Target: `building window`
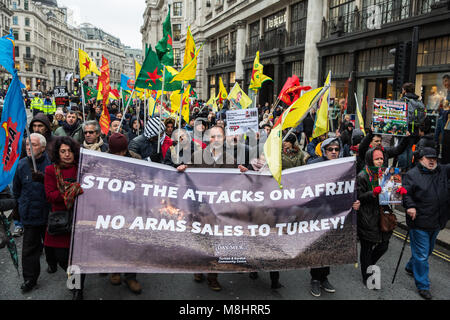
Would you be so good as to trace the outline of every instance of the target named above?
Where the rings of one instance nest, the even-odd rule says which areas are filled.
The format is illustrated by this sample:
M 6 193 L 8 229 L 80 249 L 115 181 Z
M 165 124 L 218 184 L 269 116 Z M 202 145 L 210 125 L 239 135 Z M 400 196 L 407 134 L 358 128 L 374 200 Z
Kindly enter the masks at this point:
M 173 16 L 182 16 L 182 2 L 174 2 L 173 5 Z
M 259 49 L 259 41 L 260 25 L 259 21 L 257 21 L 249 26 L 250 37 L 250 41 L 249 48 L 248 56 L 253 56 Z
M 444 36 L 446 37 L 441 37 L 427 40 L 419 42 L 418 51 L 417 67 L 426 67 L 440 65 L 450 65 L 450 36 Z
M 179 48 L 175 48 L 173 49 L 174 57 L 174 62 L 175 66 L 181 66 L 181 52 L 180 54 L 181 50 Z
M 13 16 L 12 21 L 13 21 L 13 25 L 18 25 L 18 17 L 17 16 Z
M 232 88 L 234 85 L 236 81 L 236 73 L 234 72 L 230 72 L 232 73 L 229 73 L 230 84 L 230 88 Z
M 306 0 L 293 5 L 291 8 L 291 28 L 289 37 L 289 41 L 290 45 L 297 45 L 301 44 L 305 42 L 306 28 L 307 17 L 308 1 Z
M 395 57 L 388 53 L 393 47 L 381 47 L 379 48 L 375 48 L 359 52 L 358 57 L 358 69 L 357 67 L 358 72 L 370 72 L 385 71 L 389 70 L 388 66 L 394 63 Z
M 173 24 L 172 30 L 173 36 L 173 40 L 175 41 L 179 41 L 181 38 L 181 24 Z
M 14 32 L 13 30 L 13 36 L 15 40 L 20 40 L 19 37 L 19 31 L 15 30 Z
M 345 33 L 352 32 L 354 27 L 354 18 L 355 0 L 329 0 L 329 13 L 328 32 L 341 34 Z
M 27 62 L 26 60 L 25 65 L 25 70 L 28 71 L 33 71 L 33 63 L 31 62 Z
M 304 65 L 304 61 L 302 60 L 299 61 L 296 61 L 292 62 L 292 69 L 291 73 L 294 75 L 298 76 L 301 81 L 303 78 Z
M 25 18 L 25 26 L 30 26 L 30 19 L 29 18 Z
M 363 0 L 362 21 L 362 29 L 365 30 L 369 29 L 380 28 L 384 24 L 390 23 L 404 19 L 409 18 L 411 15 L 412 0 Z M 369 25 L 376 24 L 372 27 Z
M 30 38 L 30 32 L 26 32 L 25 35 L 25 40 L 28 41 L 32 41 L 30 40 L 31 36 Z
M 266 51 L 276 48 L 280 48 L 284 47 L 285 34 L 286 26 L 286 10 L 283 10 L 272 15 L 264 19 L 264 39 L 263 43 L 264 45 L 263 49 Z
M 209 84 L 210 90 L 209 88 L 210 97 L 214 96 L 215 98 L 216 94 L 216 90 L 215 86 L 216 84 L 216 80 L 215 75 L 211 75 L 210 77 L 209 75 Z
M 326 75 L 331 70 L 333 79 L 334 78 L 348 78 L 352 69 L 349 62 L 350 62 L 349 55 L 350 54 L 341 54 L 339 55 L 329 56 L 325 58 L 325 71 Z
M 19 47 L 20 48 L 19 46 L 15 46 L 15 51 L 14 49 L 15 53 L 15 57 L 19 57 L 20 55 Z
M 217 55 L 217 41 L 215 38 L 212 42 L 211 40 L 211 56 L 213 57 Z
M 27 58 L 31 58 L 31 48 L 30 47 L 26 47 L 26 53 L 25 54 Z
M 228 46 L 228 35 L 219 38 L 219 54 L 224 55 L 228 54 L 229 51 Z
M 20 62 L 19 61 L 15 61 L 15 69 L 18 71 L 20 71 Z
M 13 1 L 12 6 L 12 7 L 15 11 L 17 8 L 17 2 L 15 1 Z
M 29 10 L 29 2 L 30 1 L 26 0 L 24 2 L 24 10 Z
M 265 25 L 264 31 L 268 31 L 276 29 L 283 27 L 285 27 L 286 17 L 286 12 L 287 11 L 283 10 L 268 17 L 264 19 L 264 27 Z
M 232 31 L 230 35 L 231 39 L 231 51 L 236 52 L 237 35 L 237 31 Z

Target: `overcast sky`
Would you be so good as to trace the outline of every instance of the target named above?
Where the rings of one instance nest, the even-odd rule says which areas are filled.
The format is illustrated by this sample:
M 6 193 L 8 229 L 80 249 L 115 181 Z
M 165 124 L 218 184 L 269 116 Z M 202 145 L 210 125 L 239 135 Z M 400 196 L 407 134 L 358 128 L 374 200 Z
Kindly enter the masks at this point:
M 61 7 L 65 6 L 73 10 L 73 18 L 76 25 L 87 22 L 120 39 L 123 44 L 136 49 L 141 49 L 142 45 L 140 29 L 143 23 L 143 15 L 145 8 L 145 0 L 57 0 L 58 5 Z

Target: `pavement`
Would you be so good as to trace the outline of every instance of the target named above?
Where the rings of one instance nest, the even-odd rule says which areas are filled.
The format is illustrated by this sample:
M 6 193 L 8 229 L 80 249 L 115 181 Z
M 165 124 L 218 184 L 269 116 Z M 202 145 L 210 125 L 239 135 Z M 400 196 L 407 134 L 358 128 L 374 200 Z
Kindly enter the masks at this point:
M 436 243 L 441 246 L 445 248 L 450 250 L 450 221 L 449 221 L 444 229 L 440 231 L 436 240 Z M 408 226 L 406 224 L 406 220 L 405 213 L 403 207 L 399 206 L 401 207 L 396 206 L 394 209 L 394 214 L 396 215 L 397 219 L 398 227 L 404 230 L 408 230 Z

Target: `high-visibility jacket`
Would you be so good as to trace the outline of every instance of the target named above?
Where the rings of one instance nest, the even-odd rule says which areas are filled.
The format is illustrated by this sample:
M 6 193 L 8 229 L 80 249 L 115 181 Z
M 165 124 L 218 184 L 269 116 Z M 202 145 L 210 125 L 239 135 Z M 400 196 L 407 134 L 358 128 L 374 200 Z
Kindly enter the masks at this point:
M 50 100 L 49 102 L 47 99 L 43 102 L 42 110 L 44 114 L 48 115 L 48 114 L 52 115 L 55 114 L 56 110 L 56 105 L 54 100 L 52 99 L 51 98 L 51 104 L 49 104 Z
M 38 97 L 36 97 L 32 99 L 30 107 L 30 110 L 36 110 L 43 111 L 43 106 L 44 104 L 42 99 Z

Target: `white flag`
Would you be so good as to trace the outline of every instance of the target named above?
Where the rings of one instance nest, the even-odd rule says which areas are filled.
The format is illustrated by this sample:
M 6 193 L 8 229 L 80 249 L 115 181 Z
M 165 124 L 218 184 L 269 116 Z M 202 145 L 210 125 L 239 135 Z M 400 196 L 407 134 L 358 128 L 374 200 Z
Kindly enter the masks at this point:
M 69 73 L 71 74 L 67 74 L 65 80 L 66 81 L 70 81 L 70 80 L 73 75 L 73 73 Z

